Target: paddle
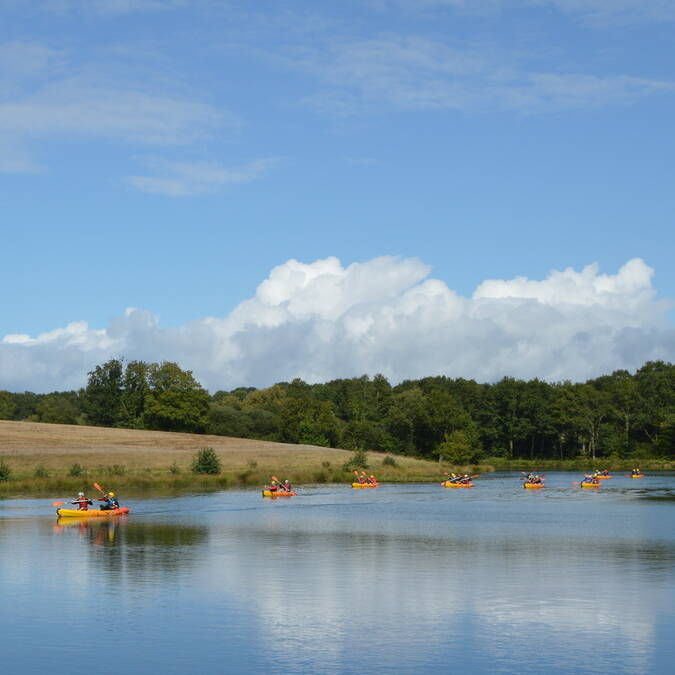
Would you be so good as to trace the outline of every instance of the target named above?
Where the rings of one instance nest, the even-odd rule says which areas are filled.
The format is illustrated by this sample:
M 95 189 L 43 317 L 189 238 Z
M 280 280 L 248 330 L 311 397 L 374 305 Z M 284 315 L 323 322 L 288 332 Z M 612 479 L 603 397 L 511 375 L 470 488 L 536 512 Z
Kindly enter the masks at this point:
M 98 483 L 94 482 L 93 485 L 100 493 L 105 494 L 107 493 L 101 488 L 101 487 Z
M 52 506 L 57 506 L 55 507 L 62 506 L 66 503 L 62 501 L 56 501 L 52 503 Z
M 287 490 L 282 482 L 275 476 L 271 476 L 271 479 L 277 482 L 277 483 L 281 489 L 285 492 L 290 492 L 290 490 Z

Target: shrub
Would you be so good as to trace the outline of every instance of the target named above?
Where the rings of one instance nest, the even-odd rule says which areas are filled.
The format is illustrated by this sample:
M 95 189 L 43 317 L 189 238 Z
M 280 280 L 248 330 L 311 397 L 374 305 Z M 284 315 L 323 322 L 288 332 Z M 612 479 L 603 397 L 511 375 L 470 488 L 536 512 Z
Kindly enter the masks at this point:
M 324 461 L 320 464 L 322 464 L 322 467 L 326 468 L 330 468 L 331 464 L 331 462 L 329 461 Z
M 249 460 L 248 462 L 248 466 L 249 466 L 251 470 L 257 468 L 258 464 L 256 460 Z
M 352 471 L 359 468 L 366 469 L 368 468 L 367 455 L 364 449 L 356 449 L 354 453 L 350 460 L 347 461 L 343 466 L 343 470 L 348 471 Z
M 70 468 L 68 472 L 68 476 L 73 477 L 80 477 L 85 475 L 85 469 L 78 463 L 74 463 Z
M 169 467 L 169 472 L 174 475 L 180 474 L 181 470 L 180 468 L 175 461 Z
M 4 461 L 0 461 L 0 481 L 8 481 L 11 477 L 11 473 L 12 473 L 10 468 Z
M 46 468 L 42 465 L 40 465 L 35 469 L 34 473 L 34 477 L 37 478 L 48 478 L 50 475 Z
M 384 457 L 382 461 L 382 465 L 385 466 L 398 467 L 398 463 L 394 457 L 388 455 Z
M 200 474 L 219 474 L 221 469 L 220 462 L 213 448 L 207 447 L 200 450 L 197 454 L 192 464 L 192 472 Z
M 119 465 L 115 464 L 117 465 L 109 466 L 107 470 L 109 474 L 117 476 L 121 476 L 125 475 L 126 471 L 125 467 L 123 465 Z

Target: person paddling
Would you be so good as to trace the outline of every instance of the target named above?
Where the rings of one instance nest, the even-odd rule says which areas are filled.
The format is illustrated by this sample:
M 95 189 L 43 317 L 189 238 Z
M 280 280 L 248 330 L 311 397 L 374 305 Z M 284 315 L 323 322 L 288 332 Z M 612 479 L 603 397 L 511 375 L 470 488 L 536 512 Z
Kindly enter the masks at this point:
M 284 483 L 283 483 L 282 487 L 284 491 L 289 493 L 292 491 L 292 487 L 288 479 L 285 479 Z
M 88 511 L 88 506 L 93 504 L 93 502 L 85 496 L 83 492 L 79 492 L 76 500 L 70 503 L 78 505 L 78 510 L 83 511 Z
M 102 498 L 97 498 L 96 501 L 104 502 L 99 508 L 103 511 L 111 510 L 115 510 L 119 508 L 119 503 L 114 492 L 106 492 Z
M 272 479 L 271 483 L 269 487 L 269 491 L 273 493 L 278 491 L 279 487 L 276 480 Z

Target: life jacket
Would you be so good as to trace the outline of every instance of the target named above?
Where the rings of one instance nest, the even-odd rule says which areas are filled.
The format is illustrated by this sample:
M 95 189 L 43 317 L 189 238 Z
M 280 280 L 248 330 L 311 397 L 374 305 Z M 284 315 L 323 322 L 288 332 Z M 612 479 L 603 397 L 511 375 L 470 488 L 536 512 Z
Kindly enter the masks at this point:
M 85 497 L 81 497 L 71 503 L 79 505 L 78 506 L 78 510 L 87 511 L 88 509 L 88 505 L 91 504 L 91 501 Z
M 278 485 L 276 484 L 272 484 L 271 486 L 270 484 L 269 490 L 272 492 L 274 492 L 278 490 Z

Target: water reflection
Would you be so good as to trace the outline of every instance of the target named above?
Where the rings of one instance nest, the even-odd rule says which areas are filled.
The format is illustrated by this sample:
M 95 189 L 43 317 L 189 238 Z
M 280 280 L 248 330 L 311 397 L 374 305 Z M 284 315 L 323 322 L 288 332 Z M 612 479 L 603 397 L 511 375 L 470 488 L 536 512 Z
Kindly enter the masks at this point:
M 629 672 L 645 672 L 654 646 L 654 625 L 657 614 L 671 609 L 675 546 L 615 541 L 589 542 L 540 538 L 493 541 L 435 539 L 359 534 L 316 534 L 294 531 L 274 533 L 229 529 L 219 536 L 236 555 L 221 547 L 202 571 L 201 582 L 239 596 L 242 602 L 255 608 L 270 650 L 290 660 L 311 664 L 317 639 L 322 642 L 322 660 L 337 665 L 369 632 L 378 642 L 367 647 L 370 656 L 377 655 L 379 669 L 396 671 L 403 643 L 408 666 L 416 655 L 416 668 L 429 663 L 429 650 L 441 659 L 451 651 L 492 671 L 537 672 L 543 662 L 524 664 L 521 657 L 535 649 L 551 667 L 579 669 L 577 649 L 584 654 L 583 671 L 607 672 L 609 662 Z M 641 583 L 645 557 L 650 562 L 649 587 Z M 476 646 L 467 652 L 467 640 Z M 293 611 L 277 611 L 287 606 Z
M 55 672 L 66 672 L 73 655 L 54 616 L 67 617 L 69 630 L 86 632 L 99 660 L 129 675 L 160 667 L 164 675 L 200 672 L 423 673 L 449 669 L 475 673 L 670 673 L 670 646 L 675 634 L 675 512 L 670 506 L 612 492 L 586 497 L 567 489 L 534 499 L 495 479 L 494 489 L 461 496 L 422 486 L 390 486 L 366 497 L 329 485 L 287 504 L 269 504 L 255 493 L 224 493 L 140 503 L 129 518 L 90 520 L 0 516 L 0 631 L 9 646 L 3 654 L 9 672 L 44 672 L 28 636 L 38 634 Z M 113 642 L 101 617 L 111 612 L 119 617 Z

